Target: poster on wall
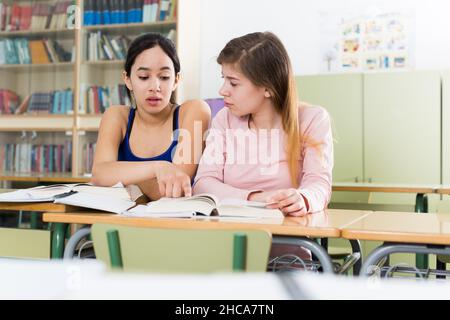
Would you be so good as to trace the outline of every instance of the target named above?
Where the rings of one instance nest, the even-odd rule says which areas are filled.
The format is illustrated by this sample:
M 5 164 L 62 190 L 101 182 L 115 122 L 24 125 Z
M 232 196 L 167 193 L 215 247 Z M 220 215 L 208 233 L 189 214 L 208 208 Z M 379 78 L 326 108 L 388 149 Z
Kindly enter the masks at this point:
M 398 70 L 413 69 L 414 65 L 414 13 L 412 9 L 400 11 L 396 10 L 383 10 L 371 8 L 372 9 L 343 13 L 339 13 L 335 10 L 327 12 L 322 11 L 319 17 L 321 41 L 321 72 L 363 71 Z

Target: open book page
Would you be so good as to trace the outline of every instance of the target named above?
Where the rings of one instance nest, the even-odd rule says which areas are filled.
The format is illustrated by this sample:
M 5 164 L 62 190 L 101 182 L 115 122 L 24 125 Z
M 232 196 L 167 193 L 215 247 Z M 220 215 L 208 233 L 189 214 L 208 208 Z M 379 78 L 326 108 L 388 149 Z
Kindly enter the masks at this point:
M 26 189 L 22 189 L 11 192 L 4 193 L 0 194 L 0 202 L 39 202 L 54 201 L 55 196 L 70 192 L 73 185 L 69 185 L 57 184 L 59 185 L 45 186 L 40 186 L 32 188 Z
M 122 212 L 122 215 L 132 217 L 138 217 L 161 218 L 190 218 L 195 216 L 198 214 L 194 211 L 182 211 L 160 212 L 151 212 L 147 211 L 147 205 L 138 205 L 126 211 Z
M 200 214 L 207 215 L 216 214 L 216 203 L 217 199 L 213 196 L 204 194 L 190 197 L 172 198 L 162 198 L 159 200 L 151 202 L 146 205 L 146 212 L 151 213 L 162 213 L 185 212 L 195 212 Z
M 237 205 L 232 205 L 221 203 L 217 210 L 220 217 L 243 217 L 266 218 L 274 218 L 284 220 L 284 215 L 280 210 L 276 209 L 269 209 L 264 207 L 260 207 Z
M 129 216 L 150 217 L 190 217 L 198 215 L 211 216 L 217 216 L 217 214 L 225 219 L 230 218 L 250 218 L 254 219 L 267 218 L 283 219 L 284 217 L 281 211 L 276 209 L 269 209 L 265 208 L 265 203 L 245 201 L 234 199 L 227 199 L 219 202 L 218 198 L 210 194 L 200 194 L 191 197 L 173 198 L 162 198 L 157 201 L 151 202 L 146 205 L 139 205 L 124 213 Z
M 112 187 L 101 187 L 86 183 L 80 183 L 76 184 L 57 184 L 46 186 L 40 186 L 32 188 L 16 190 L 16 191 L 4 193 L 0 194 L 0 202 L 41 202 L 52 201 L 58 198 L 64 197 L 76 192 L 80 192 L 90 194 L 98 194 L 107 196 L 116 199 L 131 200 L 132 196 L 136 196 L 140 193 L 135 189 L 131 190 L 133 193 L 132 195 L 120 182 Z
M 218 200 L 214 195 L 208 194 L 201 194 L 190 197 L 170 198 L 162 198 L 156 201 L 150 202 L 145 205 L 139 205 L 129 210 L 122 213 L 123 215 L 138 217 L 192 217 L 198 215 L 203 215 L 207 216 L 212 215 L 217 215 L 216 206 Z
M 93 193 L 83 192 L 77 192 L 68 196 L 55 199 L 54 203 L 59 203 L 68 205 L 84 207 L 99 210 L 116 213 L 119 214 L 131 208 L 137 204 L 129 199 L 124 199 L 119 197 L 115 197 L 108 194 Z

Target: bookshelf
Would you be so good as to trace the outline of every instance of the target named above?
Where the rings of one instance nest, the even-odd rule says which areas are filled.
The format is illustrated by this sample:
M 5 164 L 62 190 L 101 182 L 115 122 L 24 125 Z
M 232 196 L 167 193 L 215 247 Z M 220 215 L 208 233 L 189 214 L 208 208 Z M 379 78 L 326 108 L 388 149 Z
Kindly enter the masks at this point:
M 6 30 L 8 24 L 0 17 L 0 114 L 0 182 L 10 181 L 47 182 L 80 182 L 89 180 L 90 167 L 102 113 L 111 103 L 128 103 L 124 96 L 124 89 L 121 75 L 127 46 L 135 37 L 146 32 L 160 32 L 177 42 L 177 0 L 136 0 L 132 1 L 112 0 L 20 0 L 16 1 L 0 0 L 0 16 L 5 7 L 10 7 L 10 24 L 17 7 L 31 7 L 30 28 L 22 31 L 21 22 L 16 21 L 17 30 Z M 3 61 L 1 52 L 7 44 L 17 48 L 17 61 Z M 73 26 L 68 23 L 71 19 L 66 13 L 70 5 L 76 5 L 75 13 L 82 19 Z M 64 59 L 55 53 L 58 46 L 65 54 Z M 14 112 L 25 105 L 26 112 L 18 114 Z M 46 103 L 49 107 L 44 111 L 36 107 Z M 45 28 L 43 19 L 47 19 L 47 25 L 55 28 Z M 28 47 L 28 61 L 24 49 Z M 42 49 L 31 49 L 31 44 Z M 110 19 L 116 12 L 119 7 L 119 14 Z M 161 7 L 166 8 L 164 16 Z M 42 12 L 49 12 L 45 18 Z M 57 16 L 56 22 L 49 22 Z M 28 103 L 24 103 L 28 96 Z

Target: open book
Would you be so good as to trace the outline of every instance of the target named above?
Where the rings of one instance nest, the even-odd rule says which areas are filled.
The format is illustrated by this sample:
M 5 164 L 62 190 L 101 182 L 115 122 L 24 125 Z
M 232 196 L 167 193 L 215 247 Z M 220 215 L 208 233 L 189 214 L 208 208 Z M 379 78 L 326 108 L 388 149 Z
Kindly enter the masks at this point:
M 112 187 L 103 187 L 97 186 L 87 183 L 80 183 L 78 184 L 57 184 L 46 186 L 42 186 L 26 189 L 22 189 L 10 192 L 0 194 L 0 202 L 51 202 L 83 207 L 111 212 L 120 213 L 131 208 L 136 205 L 136 201 L 142 194 L 137 186 L 132 185 L 125 187 L 120 183 Z
M 139 205 L 122 213 L 123 215 L 138 217 L 190 217 L 199 215 L 204 216 L 236 217 L 243 218 L 278 218 L 282 219 L 284 217 L 281 211 L 277 209 L 271 209 L 265 208 L 266 203 L 248 201 L 244 201 L 236 199 L 225 199 L 219 202 L 218 198 L 211 194 L 201 194 L 190 197 L 174 198 L 161 198 L 160 200 L 151 202 L 145 205 Z

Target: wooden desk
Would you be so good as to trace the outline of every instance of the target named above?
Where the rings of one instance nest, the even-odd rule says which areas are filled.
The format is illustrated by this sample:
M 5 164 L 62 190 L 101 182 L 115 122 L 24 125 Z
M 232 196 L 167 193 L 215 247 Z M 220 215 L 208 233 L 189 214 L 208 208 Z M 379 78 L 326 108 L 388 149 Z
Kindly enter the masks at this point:
M 442 185 L 440 186 L 436 189 L 436 193 L 444 195 L 450 195 L 450 186 L 448 185 Z
M 282 220 L 264 219 L 237 219 L 233 221 L 228 218 L 224 219 L 216 218 L 171 219 L 151 218 L 137 218 L 127 217 L 115 214 L 103 213 L 78 212 L 70 213 L 45 213 L 42 218 L 46 222 L 51 222 L 59 226 L 55 229 L 52 247 L 61 251 L 52 251 L 52 257 L 62 257 L 62 246 L 61 242 L 64 238 L 65 224 L 75 223 L 91 225 L 95 223 L 104 223 L 143 227 L 164 228 L 239 229 L 261 229 L 266 230 L 276 237 L 273 243 L 294 243 L 310 249 L 318 258 L 326 270 L 332 269 L 331 260 L 323 248 L 307 237 L 315 237 L 324 238 L 340 236 L 340 229 L 368 215 L 368 211 L 343 210 L 328 210 L 324 212 L 311 214 L 304 217 L 287 217 Z M 77 241 L 79 237 L 86 236 L 86 230 L 78 235 L 74 235 L 73 242 Z
M 0 202 L 0 210 L 23 211 L 28 211 L 51 212 L 72 212 L 76 210 L 80 210 L 80 207 L 71 206 L 63 204 L 58 204 L 50 202 Z
M 437 185 L 415 185 L 393 184 L 362 183 L 333 183 L 332 190 L 335 191 L 343 191 L 366 192 L 398 193 L 412 193 L 416 194 L 415 212 L 428 212 L 428 201 L 426 195 L 430 193 L 435 193 L 439 186 Z
M 373 251 L 368 257 L 363 266 L 363 272 L 368 274 L 374 265 L 383 258 L 393 253 L 439 254 L 450 255 L 450 215 L 446 214 L 435 214 L 429 213 L 425 215 L 421 215 L 416 213 L 396 212 L 374 212 L 358 220 L 353 222 L 345 227 L 341 231 L 341 237 L 348 239 L 373 240 L 387 242 Z

